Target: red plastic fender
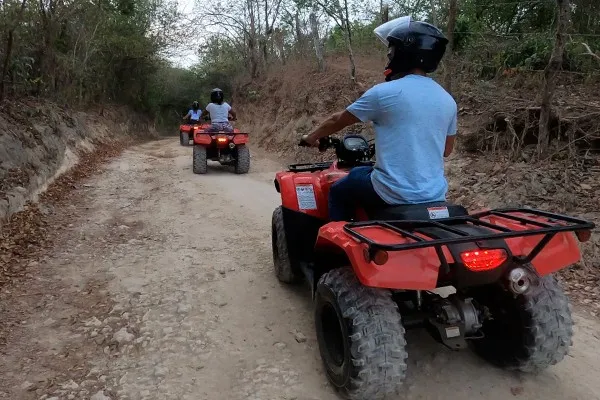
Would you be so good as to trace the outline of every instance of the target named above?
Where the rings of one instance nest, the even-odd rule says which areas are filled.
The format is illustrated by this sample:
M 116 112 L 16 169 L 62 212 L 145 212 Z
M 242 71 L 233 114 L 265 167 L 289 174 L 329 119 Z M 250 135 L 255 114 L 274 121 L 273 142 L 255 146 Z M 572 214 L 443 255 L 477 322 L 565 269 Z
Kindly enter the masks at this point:
M 196 144 L 205 145 L 209 145 L 212 143 L 212 139 L 210 135 L 205 133 L 201 133 L 197 132 L 194 137 L 194 143 Z
M 328 219 L 328 199 L 330 186 L 338 180 L 346 176 L 349 171 L 337 169 L 337 165 L 335 163 L 332 167 L 322 171 L 310 172 L 280 172 L 276 174 L 276 180 L 282 200 L 282 206 L 292 210 L 308 214 L 326 220 Z M 298 196 L 303 198 L 299 201 Z
M 180 132 L 188 132 L 188 133 L 192 130 L 192 126 L 191 125 L 183 124 L 185 125 L 180 125 Z
M 541 276 L 547 275 L 574 264 L 580 261 L 581 257 L 579 246 L 574 234 L 570 232 L 563 232 L 557 234 L 532 261 L 532 265 Z M 529 254 L 534 247 L 538 244 L 544 235 L 505 239 L 513 255 L 517 256 Z M 481 219 L 516 231 L 530 229 L 530 226 L 523 225 L 516 221 L 514 221 L 498 216 L 492 215 Z M 535 217 L 529 214 L 525 214 L 513 213 L 512 215 L 525 217 L 531 220 L 537 220 L 543 223 L 548 223 L 549 221 L 541 217 Z
M 337 248 L 346 254 L 357 277 L 362 284 L 369 287 L 393 289 L 422 290 L 432 290 L 436 288 L 440 265 L 439 258 L 433 248 L 427 248 L 402 251 L 388 251 L 388 261 L 382 265 L 377 265 L 371 261 L 367 261 L 365 254 L 367 250 L 367 245 L 358 241 L 344 231 L 345 222 L 331 222 L 320 228 L 315 248 L 316 252 L 325 251 L 331 251 Z M 392 231 L 379 227 L 354 228 L 365 236 L 380 243 L 392 243 L 397 244 L 408 243 L 409 240 Z M 453 263 L 453 258 L 447 248 L 443 246 L 443 251 L 449 263 Z
M 237 145 L 247 144 L 249 140 L 248 135 L 249 134 L 236 133 L 234 137 L 233 138 L 233 142 L 236 146 Z

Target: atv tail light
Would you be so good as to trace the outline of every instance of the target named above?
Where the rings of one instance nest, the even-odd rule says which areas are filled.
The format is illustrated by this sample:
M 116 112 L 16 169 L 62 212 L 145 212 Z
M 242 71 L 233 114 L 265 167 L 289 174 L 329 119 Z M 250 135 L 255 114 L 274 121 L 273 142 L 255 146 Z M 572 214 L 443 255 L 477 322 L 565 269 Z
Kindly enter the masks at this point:
M 467 268 L 475 272 L 491 270 L 500 266 L 507 260 L 508 256 L 506 251 L 502 249 L 491 249 L 489 250 L 481 250 L 465 252 L 460 254 L 462 261 Z
M 221 143 L 225 143 L 229 140 L 225 137 L 218 137 L 217 140 L 217 142 Z
M 579 230 L 581 231 L 576 231 L 575 233 L 577 237 L 580 242 L 584 243 L 590 240 L 591 238 L 591 231 L 589 230 Z

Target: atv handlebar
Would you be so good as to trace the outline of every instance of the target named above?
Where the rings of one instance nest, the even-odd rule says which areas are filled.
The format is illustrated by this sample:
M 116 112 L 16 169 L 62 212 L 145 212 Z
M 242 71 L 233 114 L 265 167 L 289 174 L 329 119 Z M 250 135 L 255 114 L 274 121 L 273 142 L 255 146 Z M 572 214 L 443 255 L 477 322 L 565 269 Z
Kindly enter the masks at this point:
M 324 152 L 330 148 L 338 146 L 342 144 L 341 140 L 334 137 L 328 136 L 318 140 L 318 148 L 320 152 Z M 313 147 L 306 141 L 307 135 L 303 135 L 298 145 L 301 147 Z

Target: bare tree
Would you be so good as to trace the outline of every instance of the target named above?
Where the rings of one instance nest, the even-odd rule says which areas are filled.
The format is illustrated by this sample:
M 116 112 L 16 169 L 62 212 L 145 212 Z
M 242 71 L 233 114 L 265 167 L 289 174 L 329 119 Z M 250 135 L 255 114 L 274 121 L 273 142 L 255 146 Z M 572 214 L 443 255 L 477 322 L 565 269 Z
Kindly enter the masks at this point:
M 16 19 L 13 24 L 8 31 L 5 51 L 5 55 L 3 63 L 2 72 L 0 76 L 0 101 L 4 100 L 5 92 L 5 80 L 7 76 L 10 64 L 14 39 L 15 28 L 19 26 L 21 20 L 26 6 L 26 0 L 22 0 L 22 2 Z
M 350 73 L 352 82 L 356 82 L 356 67 L 352 43 L 352 29 L 351 25 L 348 0 L 342 0 L 342 4 L 339 0 L 332 0 L 328 1 L 324 0 L 316 0 L 316 3 L 323 9 L 325 13 L 333 19 L 342 32 L 347 47 L 350 64 Z
M 435 6 L 435 0 L 429 0 L 430 4 L 430 12 L 431 22 L 432 24 L 437 26 L 438 21 L 437 20 L 437 12 Z
M 457 0 L 450 0 L 449 3 L 448 17 L 447 36 L 449 42 L 447 51 L 447 55 L 444 81 L 444 85 L 447 91 L 451 93 L 452 89 L 453 63 L 454 53 L 453 55 L 454 47 L 454 35 L 456 23 L 457 9 Z
M 310 14 L 311 31 L 313 39 L 315 54 L 317 59 L 318 67 L 319 72 L 323 72 L 325 69 L 325 64 L 323 52 L 323 46 L 322 42 L 320 38 L 319 31 L 318 20 L 316 10 L 313 9 Z
M 562 66 L 564 50 L 566 39 L 566 34 L 568 27 L 570 15 L 570 0 L 556 0 L 557 6 L 557 24 L 553 51 L 549 62 L 544 71 L 544 76 L 542 94 L 542 99 L 540 111 L 538 141 L 538 155 L 544 155 L 548 153 L 550 139 L 549 123 L 552 112 L 552 99 L 555 91 L 557 75 Z

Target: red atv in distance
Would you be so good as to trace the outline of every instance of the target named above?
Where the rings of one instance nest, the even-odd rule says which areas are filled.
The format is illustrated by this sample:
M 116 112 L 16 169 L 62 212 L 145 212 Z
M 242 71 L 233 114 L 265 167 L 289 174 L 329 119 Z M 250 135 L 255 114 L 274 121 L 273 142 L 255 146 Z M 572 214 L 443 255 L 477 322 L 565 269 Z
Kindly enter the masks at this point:
M 211 123 L 193 127 L 193 172 L 196 174 L 207 174 L 207 160 L 217 161 L 224 165 L 233 165 L 236 174 L 245 174 L 249 172 L 250 166 L 250 152 L 247 146 L 248 140 L 248 133 L 243 133 L 238 129 L 234 129 L 234 133 L 222 132 L 210 132 Z
M 189 146 L 195 130 L 204 130 L 208 126 L 210 126 L 210 124 L 207 125 L 206 123 L 202 124 L 198 122 L 193 124 L 188 122 L 180 125 L 179 135 L 180 137 L 180 144 L 183 146 Z
M 470 214 L 462 206 L 445 203 L 394 206 L 375 210 L 357 210 L 358 222 L 328 222 L 328 196 L 330 186 L 356 165 L 373 165 L 374 148 L 361 135 L 347 135 L 343 139 L 327 138 L 320 141 L 320 150 L 335 147 L 337 162 L 290 165 L 288 171 L 276 173 L 275 185 L 283 204 L 274 211 L 272 222 L 272 243 L 275 273 L 280 282 L 291 283 L 307 280 L 311 288 L 315 305 L 315 325 L 320 352 L 328 378 L 344 397 L 355 400 L 377 400 L 397 392 L 405 377 L 407 366 L 405 328 L 425 328 L 442 344 L 453 350 L 463 349 L 469 344 L 483 358 L 498 366 L 528 372 L 537 372 L 562 360 L 571 344 L 573 323 L 567 297 L 551 274 L 579 261 L 580 254 L 575 236 L 581 241 L 589 240 L 595 224 L 575 218 L 532 209 L 518 208 L 491 210 Z M 455 293 L 443 297 L 442 291 Z

